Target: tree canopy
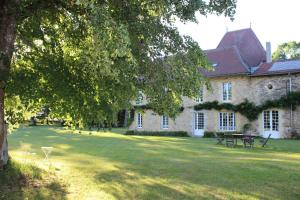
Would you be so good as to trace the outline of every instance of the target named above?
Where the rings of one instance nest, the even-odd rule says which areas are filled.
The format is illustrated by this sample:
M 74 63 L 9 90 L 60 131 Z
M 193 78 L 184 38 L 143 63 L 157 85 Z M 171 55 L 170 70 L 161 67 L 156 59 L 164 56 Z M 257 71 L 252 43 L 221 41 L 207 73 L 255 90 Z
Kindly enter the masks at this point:
M 143 92 L 147 97 L 155 111 L 174 116 L 181 105 L 181 96 L 194 97 L 203 84 L 207 84 L 207 80 L 199 73 L 199 67 L 208 69 L 210 65 L 198 44 L 190 37 L 180 35 L 174 23 L 177 19 L 183 22 L 198 22 L 194 14 L 199 11 L 202 15 L 215 14 L 233 17 L 236 4 L 235 0 L 212 0 L 208 1 L 194 0 L 156 0 L 110 0 L 106 1 L 82 0 L 26 0 L 20 1 L 14 0 L 7 8 L 12 10 L 16 20 L 15 45 L 11 63 L 8 68 L 1 68 L 1 73 L 6 75 L 5 70 L 9 72 L 8 80 L 6 89 L 7 99 L 20 100 L 25 107 L 47 105 L 52 109 L 52 113 L 58 117 L 70 117 L 75 120 L 85 123 L 93 119 L 113 121 L 117 111 L 131 106 L 129 101 L 136 97 L 139 91 Z M 1 59 L 11 60 L 3 55 Z M 7 0 L 3 4 L 9 4 Z
M 278 60 L 295 59 L 300 58 L 300 42 L 292 41 L 284 43 L 283 43 L 279 45 L 275 52 L 274 52 L 272 56 L 274 60 Z

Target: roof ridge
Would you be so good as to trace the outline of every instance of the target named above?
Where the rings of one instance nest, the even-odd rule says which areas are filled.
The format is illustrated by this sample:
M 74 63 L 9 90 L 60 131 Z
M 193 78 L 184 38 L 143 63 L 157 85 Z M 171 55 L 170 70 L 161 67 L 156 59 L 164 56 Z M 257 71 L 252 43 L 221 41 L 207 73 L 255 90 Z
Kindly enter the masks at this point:
M 236 52 L 238 56 L 238 57 L 242 64 L 248 72 L 250 72 L 250 68 L 244 61 L 241 55 L 237 46 L 235 45 L 232 46 L 233 48 Z

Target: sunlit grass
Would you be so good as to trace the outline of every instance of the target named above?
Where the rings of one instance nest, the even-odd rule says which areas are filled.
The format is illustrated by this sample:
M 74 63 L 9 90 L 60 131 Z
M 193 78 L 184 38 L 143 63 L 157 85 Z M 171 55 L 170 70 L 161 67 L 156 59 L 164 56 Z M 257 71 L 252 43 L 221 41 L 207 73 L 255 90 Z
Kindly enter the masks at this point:
M 66 198 L 71 199 L 211 199 L 300 199 L 300 141 L 286 140 L 271 140 L 266 148 L 262 148 L 256 143 L 255 149 L 245 149 L 241 147 L 231 148 L 215 144 L 216 140 L 210 139 L 193 138 L 125 136 L 121 134 L 125 129 L 119 129 L 111 132 L 81 131 L 81 133 L 61 128 L 45 127 L 28 127 L 19 129 L 9 136 L 10 153 L 13 158 L 21 162 L 34 163 L 44 169 L 52 168 L 55 172 L 66 184 Z M 51 164 L 43 162 L 44 155 L 41 150 L 41 146 L 53 146 L 54 150 L 50 157 Z

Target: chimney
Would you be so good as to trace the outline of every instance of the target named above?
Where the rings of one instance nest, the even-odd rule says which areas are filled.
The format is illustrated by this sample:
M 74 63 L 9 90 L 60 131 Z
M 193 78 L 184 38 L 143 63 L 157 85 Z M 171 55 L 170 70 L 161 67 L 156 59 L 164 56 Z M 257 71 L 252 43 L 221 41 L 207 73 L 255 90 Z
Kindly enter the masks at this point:
M 271 47 L 271 43 L 270 42 L 266 42 L 266 62 L 268 63 L 272 62 L 272 58 Z

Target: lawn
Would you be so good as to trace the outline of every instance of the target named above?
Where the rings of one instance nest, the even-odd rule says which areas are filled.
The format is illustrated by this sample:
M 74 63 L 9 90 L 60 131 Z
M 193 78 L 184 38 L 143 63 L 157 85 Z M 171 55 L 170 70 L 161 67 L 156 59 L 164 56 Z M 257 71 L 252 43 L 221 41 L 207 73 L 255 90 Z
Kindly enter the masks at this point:
M 38 198 L 69 199 L 178 199 L 284 199 L 300 199 L 300 141 L 292 140 L 270 140 L 266 148 L 259 147 L 257 143 L 254 149 L 245 149 L 241 147 L 233 148 L 228 148 L 221 145 L 215 145 L 216 141 L 212 139 L 193 138 L 126 136 L 119 134 L 124 130 L 117 130 L 113 132 L 94 132 L 91 136 L 88 132 L 76 133 L 70 130 L 48 127 L 23 127 L 9 135 L 10 153 L 15 161 L 25 163 L 34 164 L 45 170 L 55 174 L 59 186 L 63 185 L 63 189 L 56 187 L 58 191 L 52 188 L 45 190 L 45 195 L 39 194 Z M 40 146 L 53 146 L 54 150 L 51 156 L 51 166 L 43 162 L 43 154 Z M 37 197 L 24 188 L 25 192 L 18 196 L 22 199 Z M 17 192 L 13 194 L 6 194 L 6 198 L 16 199 Z M 23 152 L 37 153 L 35 155 L 28 155 Z M 54 196 L 59 192 L 59 198 Z

